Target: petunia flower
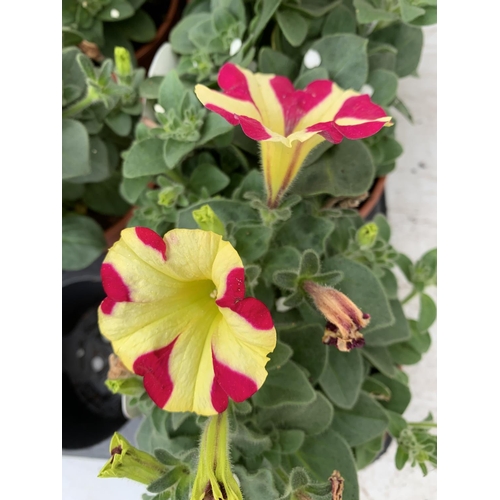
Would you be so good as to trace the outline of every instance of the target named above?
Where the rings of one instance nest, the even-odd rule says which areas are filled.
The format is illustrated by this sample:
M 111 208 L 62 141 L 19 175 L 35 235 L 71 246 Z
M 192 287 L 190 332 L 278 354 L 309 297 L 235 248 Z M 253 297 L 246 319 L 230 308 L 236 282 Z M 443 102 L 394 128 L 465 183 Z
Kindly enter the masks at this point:
M 347 352 L 357 347 L 363 347 L 365 343 L 364 336 L 358 331 L 367 326 L 370 319 L 370 315 L 362 312 L 346 295 L 330 287 L 320 285 L 312 281 L 308 280 L 303 283 L 304 290 L 309 294 L 317 308 L 325 317 L 327 321 L 324 334 L 322 340 L 324 344 L 336 346 L 340 351 Z
M 212 415 L 224 411 L 228 405 L 228 397 L 239 403 L 254 394 L 263 384 L 267 376 L 265 366 L 276 344 L 276 333 L 270 313 L 263 303 L 252 297 L 245 298 L 244 269 L 239 255 L 229 242 L 223 241 L 221 236 L 210 231 L 179 229 L 170 230 L 163 238 L 149 228 L 138 227 L 124 229 L 119 240 L 109 251 L 100 270 L 106 297 L 99 307 L 99 326 L 103 335 L 111 341 L 115 353 L 130 371 L 143 377 L 144 387 L 151 398 L 159 407 L 172 412 L 192 411 L 202 415 Z
M 240 124 L 244 133 L 249 137 L 260 142 L 265 183 L 268 197 L 268 205 L 273 208 L 278 206 L 280 200 L 295 178 L 308 154 L 318 145 L 325 140 L 338 144 L 344 139 L 361 139 L 376 134 L 383 126 L 390 126 L 391 119 L 380 106 L 373 103 L 368 95 L 362 95 L 353 90 L 344 90 L 330 80 L 317 80 L 312 82 L 303 90 L 296 90 L 288 78 L 271 74 L 254 73 L 227 62 L 219 71 L 218 83 L 223 92 L 217 92 L 199 84 L 194 88 L 198 99 L 209 109 L 219 114 L 233 125 Z

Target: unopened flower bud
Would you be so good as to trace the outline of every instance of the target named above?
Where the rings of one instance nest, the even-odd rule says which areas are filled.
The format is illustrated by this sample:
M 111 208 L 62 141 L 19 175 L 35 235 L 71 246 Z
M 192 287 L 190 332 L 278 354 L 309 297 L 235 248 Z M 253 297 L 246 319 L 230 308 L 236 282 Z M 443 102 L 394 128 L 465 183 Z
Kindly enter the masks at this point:
M 207 231 L 211 231 L 222 236 L 224 235 L 225 230 L 224 225 L 218 217 L 210 206 L 207 204 L 194 211 L 193 209 L 192 215 L 197 224 L 200 229 Z
M 115 433 L 112 438 L 110 444 L 110 451 L 111 457 L 99 473 L 98 477 L 106 478 L 113 477 L 121 478 L 125 477 L 144 484 L 148 485 L 165 474 L 169 470 L 154 457 L 145 452 L 139 450 L 132 446 L 122 435 Z
M 378 232 L 378 227 L 374 222 L 370 222 L 365 224 L 358 229 L 356 235 L 356 239 L 358 243 L 361 247 L 369 248 L 373 246 L 377 238 Z
M 356 347 L 363 347 L 365 342 L 363 336 L 359 331 L 368 325 L 370 316 L 364 313 L 344 294 L 330 287 L 323 286 L 311 281 L 304 281 L 303 288 L 310 295 L 319 311 L 325 316 L 327 322 L 322 341 L 328 345 L 334 345 L 341 351 L 347 352 Z
M 126 76 L 131 74 L 132 70 L 132 65 L 131 58 L 130 54 L 126 48 L 116 46 L 114 50 L 115 65 L 117 73 L 121 76 Z

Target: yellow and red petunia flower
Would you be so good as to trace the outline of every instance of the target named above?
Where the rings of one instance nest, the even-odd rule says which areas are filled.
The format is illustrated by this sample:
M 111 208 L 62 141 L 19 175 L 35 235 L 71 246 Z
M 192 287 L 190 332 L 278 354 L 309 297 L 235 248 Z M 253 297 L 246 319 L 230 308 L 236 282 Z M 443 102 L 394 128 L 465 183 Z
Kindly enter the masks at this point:
M 304 90 L 296 90 L 288 78 L 271 74 L 254 73 L 227 62 L 219 72 L 218 83 L 223 92 L 217 92 L 199 84 L 194 88 L 198 99 L 209 109 L 219 114 L 233 125 L 240 124 L 244 133 L 251 138 L 261 143 L 263 168 L 269 207 L 276 207 L 298 173 L 304 161 L 313 148 L 325 140 L 338 144 L 344 139 L 362 139 L 375 134 L 384 126 L 389 126 L 391 119 L 380 106 L 373 103 L 368 95 L 362 95 L 353 90 L 344 90 L 329 80 L 312 81 Z
M 174 412 L 192 411 L 202 415 L 212 415 L 225 411 L 229 398 L 239 403 L 254 394 L 263 384 L 267 376 L 265 366 L 276 344 L 276 333 L 270 313 L 264 304 L 252 297 L 245 298 L 244 271 L 241 259 L 232 245 L 213 232 L 200 230 L 174 229 L 166 233 L 163 238 L 149 228 L 137 227 L 124 229 L 119 240 L 109 251 L 100 270 L 106 297 L 99 307 L 99 324 L 102 334 L 111 341 L 114 351 L 129 370 L 143 377 L 144 387 L 153 401 L 161 408 Z

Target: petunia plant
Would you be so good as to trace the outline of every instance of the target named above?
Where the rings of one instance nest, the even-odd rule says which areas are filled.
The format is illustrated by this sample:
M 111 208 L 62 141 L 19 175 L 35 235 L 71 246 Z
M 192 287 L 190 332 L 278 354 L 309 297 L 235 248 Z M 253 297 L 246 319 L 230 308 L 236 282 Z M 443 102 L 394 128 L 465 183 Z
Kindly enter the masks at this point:
M 106 386 L 142 419 L 134 442 L 116 433 L 110 442 L 110 456 L 98 477 L 129 478 L 146 486 L 143 500 L 359 500 L 357 471 L 374 462 L 393 440 L 397 446 L 395 468 L 419 467 L 424 475 L 437 466 L 436 425 L 431 414 L 419 421 L 408 421 L 404 415 L 412 396 L 405 367 L 419 362 L 432 344 L 429 329 L 436 319 L 436 306 L 428 290 L 436 285 L 437 252 L 433 248 L 415 263 L 391 245 L 391 228 L 382 210 L 358 211 L 378 180 L 392 170 L 402 149 L 396 139 L 398 113 L 412 119 L 397 93 L 398 79 L 416 73 L 422 45 L 421 26 L 435 22 L 436 1 L 320 0 L 193 0 L 169 36 L 172 48 L 179 56 L 178 66 L 164 75 L 146 79 L 125 48 L 115 49 L 113 61 L 93 62 L 75 47 L 63 49 L 63 237 L 67 269 L 89 263 L 109 246 L 100 271 L 106 297 L 98 309 L 99 328 L 113 349 Z M 122 217 L 122 230 L 113 245 L 105 243 L 98 214 Z M 420 303 L 417 317 L 409 316 L 404 306 L 412 300 Z M 399 287 L 405 279 L 412 288 L 404 298 Z M 94 10 L 98 9 L 117 4 L 102 1 Z

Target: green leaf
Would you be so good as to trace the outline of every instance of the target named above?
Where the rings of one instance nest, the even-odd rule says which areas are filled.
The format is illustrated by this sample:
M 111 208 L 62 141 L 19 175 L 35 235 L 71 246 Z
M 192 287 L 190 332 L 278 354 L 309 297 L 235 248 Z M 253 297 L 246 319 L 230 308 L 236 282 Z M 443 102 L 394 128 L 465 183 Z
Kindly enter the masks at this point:
M 410 24 L 414 26 L 424 26 L 436 24 L 437 20 L 437 7 L 430 6 L 424 8 L 425 13 L 421 16 L 414 19 Z
M 117 112 L 109 115 L 105 118 L 105 123 L 118 135 L 122 137 L 129 135 L 132 129 L 132 117 L 125 113 L 121 112 Z
M 252 397 L 255 404 L 263 408 L 269 408 L 291 403 L 311 403 L 315 398 L 315 393 L 311 385 L 308 381 L 302 370 L 300 370 L 294 362 L 290 361 L 281 368 L 270 372 L 264 384 L 257 393 Z
M 396 452 L 395 461 L 396 468 L 399 470 L 403 469 L 404 466 L 408 460 L 409 456 L 407 451 L 400 445 L 399 445 Z
M 298 69 L 297 63 L 283 53 L 274 50 L 269 47 L 264 47 L 259 51 L 258 62 L 259 72 L 285 76 L 292 80 Z
M 395 365 L 387 348 L 385 347 L 370 347 L 366 346 L 362 349 L 362 353 L 374 367 L 384 374 L 390 377 L 394 377 L 397 369 Z
M 306 467 L 307 472 L 318 481 L 327 481 L 333 470 L 339 470 L 345 482 L 344 487 L 343 500 L 359 500 L 359 491 L 356 467 L 355 461 L 351 450 L 349 446 L 341 436 L 333 430 L 330 429 L 325 432 L 316 436 L 307 436 L 301 449 L 294 455 L 290 455 L 290 460 L 291 466 L 299 466 Z
M 302 215 L 285 221 L 276 234 L 276 241 L 278 245 L 283 246 L 289 245 L 302 252 L 309 249 L 313 249 L 319 254 L 323 254 L 325 250 L 325 245 L 326 239 L 330 236 L 334 229 L 334 223 L 325 218 L 316 217 L 311 215 Z
M 247 470 L 241 465 L 235 465 L 234 470 L 241 484 L 241 489 L 245 499 L 276 500 L 280 495 L 274 484 L 272 473 L 269 469 L 260 469 L 256 474 L 249 474 Z
M 371 100 L 379 105 L 386 106 L 392 102 L 396 96 L 398 85 L 398 77 L 394 72 L 383 69 L 376 69 L 370 73 L 367 83 L 373 87 L 374 91 L 371 97 Z
M 389 418 L 389 433 L 395 438 L 399 438 L 400 432 L 408 426 L 404 418 L 400 414 L 390 410 L 386 409 L 386 413 Z
M 204 187 L 211 196 L 225 188 L 230 183 L 230 178 L 217 167 L 214 165 L 206 164 L 202 164 L 197 166 L 190 178 L 189 185 L 196 193 L 201 193 Z
M 279 441 L 281 448 L 281 453 L 287 454 L 294 453 L 299 450 L 303 443 L 305 438 L 305 434 L 304 431 L 296 429 L 289 430 L 279 430 Z
M 352 447 L 361 445 L 371 440 L 386 430 L 389 424 L 389 420 L 383 408 L 373 399 L 368 394 L 361 392 L 357 401 L 353 408 L 348 410 L 336 408 L 332 425 L 332 429 L 339 433 L 347 442 Z
M 404 22 L 408 23 L 412 21 L 416 18 L 425 14 L 427 12 L 423 8 L 413 5 L 410 0 L 398 0 L 399 5 L 401 10 L 401 17 Z
M 368 73 L 367 40 L 354 34 L 337 34 L 326 36 L 313 43 L 310 48 L 319 52 L 322 61 L 321 66 L 327 68 L 331 80 L 335 81 L 339 86 L 345 89 L 349 89 L 360 90 L 362 86 L 366 81 Z
M 381 401 L 381 405 L 388 410 L 401 414 L 403 414 L 410 402 L 411 398 L 411 393 L 408 386 L 392 378 L 390 378 L 382 374 L 374 374 L 373 378 L 381 382 L 388 387 L 391 392 L 391 399 L 388 401 Z
M 196 30 L 197 26 L 206 21 L 211 19 L 211 15 L 208 13 L 201 13 L 197 13 L 187 16 L 176 24 L 170 33 L 169 40 L 172 46 L 173 51 L 182 54 L 192 54 L 196 49 L 196 47 L 189 37 L 190 30 Z
M 81 52 L 75 47 L 69 47 L 62 50 L 62 68 L 63 88 L 69 86 L 74 89 L 72 101 L 81 96 L 86 88 L 86 78 L 80 66 L 77 61 L 77 56 Z
M 158 95 L 158 102 L 165 110 L 167 113 L 171 108 L 179 111 L 182 102 L 187 91 L 178 76 L 177 71 L 171 69 L 164 77 L 160 85 Z
M 297 272 L 300 264 L 300 260 L 301 256 L 298 250 L 292 246 L 280 246 L 280 248 L 271 248 L 264 258 L 262 265 L 263 268 L 261 276 L 269 286 L 273 281 L 273 276 L 276 271 L 293 271 Z
M 245 263 L 253 262 L 265 255 L 268 249 L 271 239 L 273 233 L 271 228 L 257 224 L 247 225 L 238 227 L 234 234 L 236 242 L 235 248 Z
M 390 301 L 392 300 L 396 300 L 398 296 L 398 287 L 397 280 L 394 274 L 389 269 L 384 269 L 384 275 L 380 279 L 385 291 L 386 295 Z
M 320 385 L 324 392 L 335 405 L 344 408 L 352 408 L 354 405 L 359 395 L 364 375 L 362 358 L 358 350 L 354 350 L 348 353 L 339 351 L 333 347 L 328 350 L 328 357 L 326 366 L 319 380 Z
M 162 141 L 163 145 L 163 154 L 164 164 L 170 169 L 175 168 L 186 155 L 192 151 L 195 147 L 195 143 L 191 142 L 183 142 L 170 138 L 169 137 L 166 141 Z M 163 172 L 166 170 L 164 168 Z
M 172 466 L 178 465 L 181 461 L 173 455 L 167 451 L 163 449 L 155 449 L 154 452 L 155 457 L 159 460 L 162 464 Z
M 92 218 L 85 216 L 72 214 L 63 217 L 62 222 L 62 266 L 63 270 L 78 270 L 86 267 L 99 257 L 106 248 L 106 243 L 102 228 Z
M 174 468 L 158 479 L 152 482 L 147 488 L 148 491 L 152 493 L 159 493 L 169 488 L 175 484 L 179 479 L 179 472 L 177 468 Z
M 283 0 L 263 0 L 260 4 L 262 8 L 261 8 L 260 12 L 256 18 L 252 19 L 250 26 L 250 33 L 249 39 L 245 43 L 245 45 L 249 45 L 257 39 L 268 24 L 275 12 Z
M 328 347 L 321 342 L 324 331 L 323 326 L 312 324 L 307 324 L 295 328 L 279 329 L 280 339 L 291 347 L 293 352 L 292 359 L 297 363 L 306 369 L 309 373 L 309 380 L 312 384 L 316 383 L 324 370 L 327 362 Z
M 368 0 L 353 0 L 353 3 L 356 10 L 356 16 L 359 24 L 366 24 L 379 21 L 394 21 L 398 19 L 398 15 L 395 13 L 387 11 L 384 9 L 374 7 Z
M 296 181 L 292 187 L 291 192 L 304 196 L 314 196 L 320 194 L 328 194 L 334 197 L 346 196 L 351 197 L 358 196 L 368 191 L 373 183 L 375 173 L 375 169 L 371 155 L 366 145 L 361 141 L 353 141 L 346 140 L 327 151 L 315 162 L 309 165 L 300 172 Z
M 79 121 L 68 119 L 62 119 L 62 178 L 67 179 L 88 174 L 91 172 L 89 152 L 89 137 L 85 126 Z
M 154 175 L 164 173 L 167 169 L 163 156 L 164 144 L 165 141 L 157 138 L 149 138 L 138 142 L 134 142 L 128 152 L 123 165 L 123 175 L 128 178 L 143 177 L 147 175 Z
M 403 23 L 397 23 L 385 28 L 377 31 L 372 34 L 372 40 L 392 44 L 397 50 L 396 63 L 396 67 L 395 71 L 400 78 L 410 75 L 417 69 L 420 59 L 423 43 L 423 34 L 421 28 L 414 27 Z
M 309 17 L 313 17 L 317 18 L 321 17 L 325 15 L 334 7 L 336 2 L 332 2 L 331 0 L 313 0 L 301 1 L 289 0 L 285 2 L 289 8 L 294 9 L 305 14 Z
M 394 108 L 398 110 L 409 122 L 413 124 L 414 123 L 413 118 L 411 113 L 407 107 L 401 100 L 398 96 L 391 104 Z
M 269 371 L 277 369 L 281 369 L 283 365 L 285 365 L 291 357 L 293 353 L 292 348 L 286 344 L 278 340 L 276 347 L 273 352 L 269 355 L 270 359 L 266 366 L 266 370 Z
M 421 360 L 422 356 L 420 352 L 409 342 L 403 342 L 399 343 L 393 344 L 388 347 L 391 356 L 394 362 L 400 365 L 412 365 L 417 363 Z
M 85 189 L 84 185 L 78 184 L 74 184 L 68 181 L 62 181 L 62 200 L 75 201 L 82 197 Z
M 219 115 L 214 112 L 210 112 L 207 116 L 201 129 L 200 132 L 201 135 L 199 141 L 195 144 L 198 146 L 205 144 L 211 140 L 224 134 L 225 134 L 234 129 L 234 127 L 223 118 Z
M 305 469 L 301 467 L 297 467 L 292 470 L 290 474 L 289 481 L 290 486 L 293 491 L 297 490 L 302 487 L 308 485 L 310 481 L 310 479 Z
M 98 183 L 87 184 L 83 198 L 84 203 L 90 208 L 96 212 L 107 215 L 116 216 L 122 216 L 130 209 L 130 205 L 122 198 L 119 192 L 120 175 L 118 174 L 102 182 Z
M 368 333 L 394 324 L 395 319 L 381 283 L 372 272 L 370 269 L 363 265 L 349 260 L 342 257 L 334 257 L 325 260 L 323 263 L 323 271 L 341 271 L 344 275 L 344 279 L 337 285 L 337 289 L 349 297 L 364 313 L 368 313 L 371 317 L 369 325 L 363 330 L 363 334 L 367 337 Z
M 384 433 L 365 443 L 361 445 L 355 447 L 354 451 L 356 458 L 356 464 L 359 471 L 374 461 L 381 451 L 383 449 L 384 441 L 386 434 Z
M 182 228 L 197 229 L 198 225 L 192 216 L 192 211 L 197 209 L 206 204 L 210 206 L 220 220 L 226 225 L 230 222 L 237 223 L 241 221 L 258 221 L 258 213 L 250 207 L 248 203 L 235 200 L 219 199 L 215 200 L 203 200 L 198 203 L 178 212 L 178 221 L 176 226 Z
M 308 23 L 306 19 L 298 13 L 290 9 L 279 9 L 276 16 L 278 24 L 288 42 L 294 47 L 299 47 L 304 41 L 306 37 L 308 29 Z
M 372 377 L 367 377 L 364 381 L 362 386 L 362 390 L 366 392 L 371 396 L 378 400 L 388 401 L 391 396 L 391 392 L 389 388 L 384 384 L 378 380 Z
M 158 99 L 159 94 L 159 90 L 164 77 L 160 76 L 156 76 L 145 79 L 139 86 L 139 95 L 144 98 L 151 99 Z
M 152 18 L 143 10 L 137 10 L 133 16 L 117 24 L 117 28 L 130 40 L 141 43 L 152 41 L 156 34 L 156 27 Z
M 257 415 L 257 421 L 259 425 L 264 428 L 271 426 L 275 426 L 280 429 L 298 429 L 302 430 L 308 435 L 315 435 L 323 432 L 329 427 L 332 421 L 334 411 L 332 405 L 322 393 L 316 391 L 314 401 L 307 404 L 289 404 L 278 407 L 272 408 L 259 409 Z
M 336 3 L 336 4 L 327 16 L 322 28 L 321 35 L 323 36 L 340 33 L 349 33 L 356 34 L 356 18 L 352 11 L 344 5 L 340 3 Z
M 328 69 L 321 67 L 318 67 L 301 72 L 300 76 L 295 80 L 294 85 L 295 89 L 303 89 L 312 82 L 316 80 L 327 79 L 329 78 Z M 304 167 L 308 164 L 308 160 L 312 155 L 311 153 L 306 159 L 302 167 Z
M 401 253 L 399 253 L 397 258 L 396 263 L 403 273 L 408 281 L 411 282 L 412 280 L 413 273 L 414 267 L 412 261 L 405 255 Z
M 431 345 L 432 340 L 428 331 L 423 332 L 418 329 L 417 322 L 411 319 L 409 322 L 411 333 L 411 338 L 409 344 L 417 351 L 421 354 L 423 354 L 428 351 Z
M 111 169 L 109 163 L 109 152 L 104 142 L 98 137 L 92 135 L 89 139 L 89 155 L 91 168 L 91 172 L 87 175 L 70 178 L 69 182 L 82 183 L 93 183 L 105 180 L 111 175 Z
M 434 322 L 436 318 L 437 312 L 436 305 L 431 297 L 423 293 L 420 296 L 420 308 L 418 320 L 417 327 L 420 332 L 424 332 L 428 330 Z
M 131 204 L 135 204 L 142 192 L 146 189 L 147 185 L 151 179 L 151 176 L 147 175 L 149 176 L 138 177 L 131 179 L 126 178 L 122 178 L 120 188 L 120 194 L 125 200 Z
M 395 321 L 392 325 L 377 330 L 364 333 L 367 348 L 368 347 L 375 347 L 386 346 L 407 340 L 411 338 L 411 334 L 405 314 L 399 300 L 391 300 L 390 303 L 392 314 L 394 315 Z

